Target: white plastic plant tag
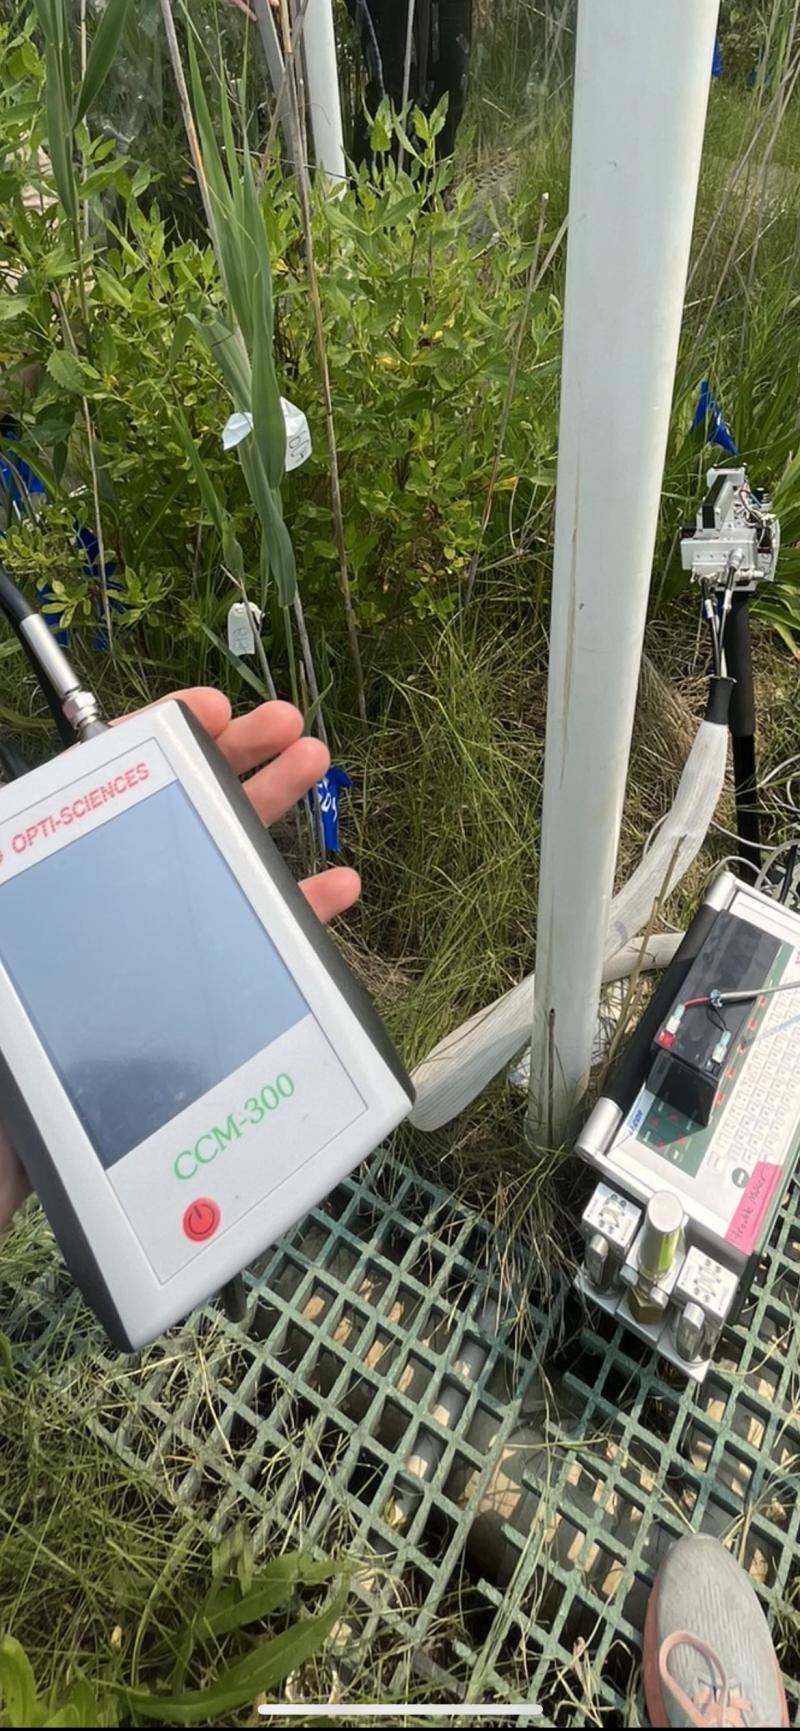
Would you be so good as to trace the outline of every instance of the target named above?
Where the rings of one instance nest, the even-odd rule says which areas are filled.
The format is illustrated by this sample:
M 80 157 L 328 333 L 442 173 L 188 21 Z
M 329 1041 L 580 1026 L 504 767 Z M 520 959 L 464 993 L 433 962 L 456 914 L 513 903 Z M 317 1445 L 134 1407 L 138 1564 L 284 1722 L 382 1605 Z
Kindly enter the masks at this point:
M 253 417 L 248 413 L 235 412 L 231 415 L 223 428 L 222 437 L 223 448 L 227 451 L 236 448 L 253 429 Z
M 290 472 L 303 464 L 312 453 L 312 443 L 308 421 L 303 411 L 282 396 L 280 400 L 283 414 L 286 436 L 285 470 Z M 235 412 L 230 416 L 223 429 L 222 436 L 223 449 L 227 451 L 235 449 L 253 431 L 253 416 L 246 412 Z
M 312 453 L 312 443 L 308 421 L 303 411 L 283 397 L 281 401 L 286 431 L 286 454 L 285 465 L 286 471 L 290 472 L 303 464 Z
M 233 603 L 229 610 L 227 620 L 227 632 L 228 646 L 232 653 L 240 657 L 251 655 L 255 652 L 255 631 L 261 627 L 262 613 L 254 604 L 239 601 Z

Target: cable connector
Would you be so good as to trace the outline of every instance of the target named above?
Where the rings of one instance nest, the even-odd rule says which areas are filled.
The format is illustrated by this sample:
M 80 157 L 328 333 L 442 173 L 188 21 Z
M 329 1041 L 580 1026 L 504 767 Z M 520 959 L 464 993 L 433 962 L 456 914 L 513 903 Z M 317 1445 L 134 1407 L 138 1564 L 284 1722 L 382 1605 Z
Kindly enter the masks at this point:
M 77 689 L 67 695 L 62 704 L 63 713 L 78 736 L 79 740 L 83 742 L 107 730 L 107 725 L 100 716 L 97 699 L 92 692 Z
M 64 716 L 81 743 L 106 730 L 107 724 L 102 721 L 96 697 L 89 691 L 84 691 L 70 662 L 54 638 L 43 616 L 32 611 L 19 621 L 18 630 L 27 645 L 42 676 L 56 696 Z

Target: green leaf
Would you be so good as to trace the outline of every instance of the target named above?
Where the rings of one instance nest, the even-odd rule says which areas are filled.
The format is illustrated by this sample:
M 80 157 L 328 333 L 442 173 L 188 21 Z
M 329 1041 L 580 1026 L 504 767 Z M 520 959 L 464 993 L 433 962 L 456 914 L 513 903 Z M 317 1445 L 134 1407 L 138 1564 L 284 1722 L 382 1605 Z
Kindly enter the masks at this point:
M 800 645 L 790 622 L 793 617 L 792 610 L 788 607 L 783 615 L 778 609 L 761 604 L 757 609 L 757 617 L 769 623 L 785 645 L 796 661 L 800 661 Z
M 72 124 L 77 124 L 94 104 L 107 77 L 116 54 L 132 0 L 106 0 L 89 52 L 85 74 L 79 89 Z
M 250 151 L 245 137 L 241 190 L 242 221 L 252 262 L 249 267 L 249 278 L 255 288 L 259 269 L 262 277 L 258 306 L 267 328 L 271 343 L 274 336 L 272 284 L 272 262 L 265 224 L 259 201 Z
M 404 224 L 411 213 L 420 209 L 420 202 L 418 193 L 413 191 L 389 203 L 386 214 L 384 227 L 395 227 Z
M 252 272 L 248 272 L 242 237 L 241 212 L 225 173 L 199 69 L 193 39 L 189 37 L 189 51 L 191 80 L 197 128 L 208 186 L 216 239 L 225 288 L 234 322 L 239 324 L 248 347 L 251 339 L 250 309 L 252 289 Z M 227 92 L 221 80 L 221 100 L 223 117 L 227 107 Z M 239 178 L 234 174 L 234 186 Z
M 145 1691 L 126 1690 L 128 1706 L 134 1714 L 164 1724 L 190 1725 L 228 1717 L 253 1700 L 257 1694 L 274 1689 L 290 1674 L 320 1650 L 340 1618 L 348 1597 L 349 1587 L 345 1584 L 327 1610 L 317 1616 L 303 1619 L 281 1634 L 261 1644 L 234 1663 L 212 1684 L 204 1688 L 170 1696 L 157 1696 Z
M 12 1378 L 14 1371 L 13 1350 L 8 1337 L 0 1330 L 0 1381 Z
M 13 319 L 26 310 L 30 304 L 31 296 L 18 293 L 12 294 L 0 294 L 0 322 L 7 322 Z
M 114 183 L 118 173 L 118 166 L 113 164 L 106 164 L 97 169 L 80 182 L 80 195 L 83 201 L 89 201 L 97 197 L 104 192 Z
M 430 143 L 430 128 L 429 123 L 424 113 L 419 107 L 415 105 L 412 111 L 412 119 L 415 131 L 417 135 L 423 142 Z
M 249 1590 L 243 1594 L 238 1583 L 213 1588 L 198 1615 L 201 1639 L 217 1637 L 258 1621 L 288 1602 L 297 1584 L 319 1585 L 329 1581 L 336 1572 L 336 1565 L 330 1561 L 316 1562 L 300 1553 L 292 1553 L 275 1560 L 257 1574 Z
M 75 1723 L 83 1727 L 97 1727 L 101 1724 L 97 1699 L 93 1690 L 85 1678 L 80 1677 L 72 1684 L 68 1694 L 67 1705 L 73 1709 L 77 1715 Z
M 792 502 L 795 489 L 800 481 L 800 453 L 799 451 L 787 465 L 779 480 L 774 493 L 773 502 L 775 509 L 779 512 Z
M 225 175 L 202 79 L 198 65 L 193 36 L 189 33 L 189 55 L 191 82 L 197 128 L 200 140 L 203 163 L 211 195 L 212 213 L 218 221 L 232 212 L 232 196 Z
M 370 148 L 375 153 L 384 153 L 389 150 L 391 143 L 391 112 L 388 100 L 384 98 L 381 102 L 372 125 L 370 136 Z
M 133 198 L 138 198 L 152 182 L 154 177 L 154 171 L 149 165 L 140 164 L 135 173 L 130 185 L 130 193 Z
M 257 442 L 248 439 L 238 446 L 237 452 L 253 503 L 258 513 L 268 548 L 270 567 L 275 579 L 280 603 L 285 606 L 293 601 L 296 589 L 296 567 L 291 539 L 283 519 L 279 492 L 270 488 Z
M 98 270 L 96 276 L 97 286 L 101 289 L 104 299 L 128 312 L 131 307 L 131 293 L 117 277 L 108 270 Z
M 78 221 L 78 203 L 76 176 L 71 156 L 72 130 L 69 121 L 67 94 L 63 86 L 58 56 L 48 43 L 46 54 L 46 79 L 45 84 L 48 151 L 58 198 L 66 216 L 74 223 Z
M 231 576 L 243 582 L 245 574 L 244 558 L 243 551 L 234 531 L 232 520 L 228 517 L 224 522 L 222 535 L 223 555 L 225 566 Z
M 73 130 L 71 120 L 71 103 L 72 81 L 68 30 L 63 0 L 36 0 L 36 8 L 45 42 L 45 99 L 48 151 L 57 193 L 65 213 L 73 223 L 78 221 L 77 178 L 72 160 Z
M 174 483 L 161 495 L 159 504 L 143 526 L 141 534 L 136 537 L 134 528 L 133 558 L 136 564 L 140 564 L 145 550 L 153 536 L 159 528 L 165 517 L 169 517 L 176 500 L 185 499 L 185 477 L 181 474 Z M 128 565 L 128 577 L 130 572 L 130 565 Z
M 202 630 L 207 637 L 215 646 L 223 657 L 237 672 L 243 680 L 247 684 L 256 692 L 262 701 L 268 698 L 270 694 L 263 681 L 246 663 L 231 651 L 226 641 L 206 623 L 202 621 Z
M 331 677 L 325 686 L 304 713 L 304 733 L 310 733 L 327 700 L 333 689 L 333 678 Z
M 22 79 L 26 77 L 38 77 L 41 69 L 41 63 L 33 43 L 27 39 L 20 42 L 16 49 L 9 55 L 8 69 L 12 79 Z
M 175 323 L 175 331 L 171 334 L 170 353 L 170 373 L 177 361 L 178 355 L 182 355 L 195 327 L 188 313 L 179 313 Z
M 182 447 L 187 456 L 205 508 L 221 538 L 224 533 L 224 527 L 227 515 L 224 503 L 217 492 L 197 449 L 196 445 L 182 411 L 178 409 L 175 414 L 175 430 Z
M 419 160 L 419 154 L 407 133 L 403 124 L 399 116 L 395 116 L 395 131 L 404 149 L 412 159 Z
M 4 1704 L 6 1720 L 10 1726 L 21 1728 L 31 1727 L 41 1723 L 42 1705 L 39 1700 L 32 1668 L 21 1644 L 8 1634 L 0 1640 L 0 1697 Z
M 56 349 L 51 352 L 46 364 L 47 372 L 56 384 L 68 392 L 81 393 L 84 387 L 83 372 L 78 358 L 68 350 Z
M 271 293 L 264 279 L 263 263 L 256 277 L 253 316 L 252 385 L 252 407 L 254 436 L 263 461 L 268 483 L 274 489 L 280 485 L 284 472 L 286 448 L 286 431 L 273 361 L 271 323 Z
M 186 314 L 193 326 L 202 338 L 212 358 L 220 368 L 237 410 L 249 414 L 251 403 L 251 381 L 249 361 L 240 341 L 221 318 L 213 316 L 204 321 L 191 314 Z

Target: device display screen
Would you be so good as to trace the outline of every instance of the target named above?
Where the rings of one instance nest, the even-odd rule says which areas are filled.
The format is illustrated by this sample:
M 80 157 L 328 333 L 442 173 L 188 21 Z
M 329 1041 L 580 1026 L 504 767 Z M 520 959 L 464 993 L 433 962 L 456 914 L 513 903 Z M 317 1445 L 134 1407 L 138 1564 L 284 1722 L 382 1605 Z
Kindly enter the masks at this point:
M 175 782 L 10 879 L 0 890 L 0 958 L 102 1163 L 108 1168 L 310 1013 L 307 1004 L 222 855 L 179 783 Z

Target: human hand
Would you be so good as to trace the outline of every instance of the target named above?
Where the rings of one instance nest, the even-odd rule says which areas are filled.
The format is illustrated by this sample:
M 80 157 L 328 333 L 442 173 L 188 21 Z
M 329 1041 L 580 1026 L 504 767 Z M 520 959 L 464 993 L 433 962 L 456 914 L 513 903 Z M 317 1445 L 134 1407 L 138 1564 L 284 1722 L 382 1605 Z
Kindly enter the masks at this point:
M 329 766 L 329 753 L 320 740 L 302 735 L 302 717 L 292 705 L 282 702 L 267 702 L 232 720 L 230 703 L 220 691 L 210 688 L 198 688 L 173 694 L 188 705 L 238 776 L 253 771 L 243 789 L 266 826 L 284 816 L 325 774 Z M 353 904 L 361 891 L 358 875 L 349 868 L 335 867 L 302 882 L 300 887 L 318 918 L 326 923 Z M 0 1129 L 0 1231 L 5 1228 L 30 1189 L 27 1177 L 7 1137 Z

